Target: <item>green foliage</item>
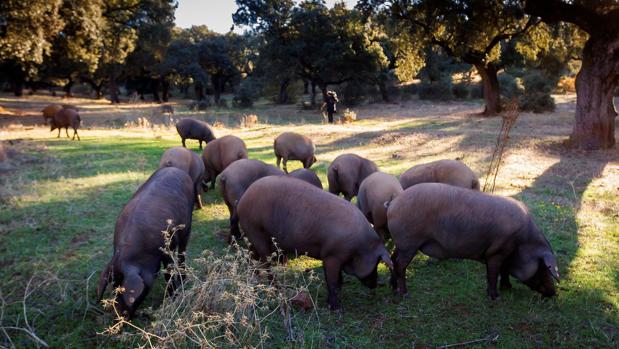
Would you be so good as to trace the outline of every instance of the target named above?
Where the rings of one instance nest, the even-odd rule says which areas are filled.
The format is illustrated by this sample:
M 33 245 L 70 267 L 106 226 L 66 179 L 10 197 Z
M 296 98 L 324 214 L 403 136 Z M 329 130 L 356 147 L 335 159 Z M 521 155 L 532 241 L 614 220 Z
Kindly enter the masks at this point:
M 422 82 L 419 88 L 419 98 L 425 100 L 433 100 L 442 101 L 451 100 L 453 97 L 452 88 L 452 84 L 451 79 L 446 78 L 437 81 L 431 82 Z
M 498 76 L 499 84 L 501 91 L 501 95 L 507 98 L 518 98 L 523 93 L 523 89 L 519 84 L 517 78 L 509 73 L 505 72 Z
M 20 69 L 31 74 L 36 73 L 36 66 L 43 62 L 44 57 L 50 53 L 53 38 L 64 25 L 59 13 L 63 0 L 2 0 L 0 4 L 0 15 L 7 21 L 6 32 L 0 38 L 0 62 L 5 61 L 16 62 Z
M 259 97 L 260 93 L 260 88 L 257 83 L 249 78 L 242 81 L 236 91 L 233 100 L 233 106 L 241 108 L 248 108 L 252 107 L 255 100 Z
M 398 87 L 399 94 L 402 99 L 409 99 L 418 94 L 419 92 L 419 83 L 404 83 L 399 86 Z
M 454 84 L 452 88 L 452 93 L 455 98 L 460 99 L 465 99 L 469 97 L 469 92 L 470 94 L 469 88 L 469 84 L 461 82 L 461 83 Z
M 552 98 L 551 93 L 556 85 L 556 80 L 549 76 L 538 70 L 531 70 L 523 77 L 524 93 L 520 99 L 520 108 L 525 111 L 531 111 L 536 113 L 540 113 L 550 111 L 554 111 L 555 107 L 554 99 Z
M 484 93 L 483 84 L 481 81 L 472 86 L 470 92 L 470 98 L 476 99 L 480 99 L 484 97 Z
M 364 25 L 361 15 L 357 11 L 348 9 L 341 3 L 337 3 L 333 8 L 329 8 L 321 1 L 303 1 L 297 4 L 291 1 L 272 1 L 238 0 L 239 9 L 234 16 L 235 23 L 250 26 L 255 32 L 260 34 L 263 42 L 259 51 L 266 57 L 267 63 L 263 60 L 258 61 L 262 75 L 280 82 L 294 75 L 316 83 L 320 89 L 326 90 L 328 85 L 336 85 L 353 80 L 371 80 L 384 68 L 388 66 L 389 62 L 379 42 L 375 40 L 377 33 Z
M 374 86 L 369 85 L 367 81 L 359 80 L 352 80 L 343 84 L 338 90 L 338 96 L 341 101 L 345 106 L 349 107 L 356 106 L 361 104 L 371 95 L 375 92 Z

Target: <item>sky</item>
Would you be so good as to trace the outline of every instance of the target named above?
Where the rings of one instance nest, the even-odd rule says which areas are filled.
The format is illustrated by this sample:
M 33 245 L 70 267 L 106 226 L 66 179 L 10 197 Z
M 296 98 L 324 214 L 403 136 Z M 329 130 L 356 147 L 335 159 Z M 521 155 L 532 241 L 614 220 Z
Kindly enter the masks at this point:
M 236 4 L 235 0 L 179 0 L 179 5 L 176 11 L 176 25 L 183 28 L 187 28 L 193 25 L 207 25 L 212 30 L 222 33 L 229 31 L 232 25 L 232 15 L 236 10 Z M 346 0 L 344 1 L 350 8 L 356 4 L 357 0 Z M 326 3 L 330 7 L 338 0 L 327 0 Z

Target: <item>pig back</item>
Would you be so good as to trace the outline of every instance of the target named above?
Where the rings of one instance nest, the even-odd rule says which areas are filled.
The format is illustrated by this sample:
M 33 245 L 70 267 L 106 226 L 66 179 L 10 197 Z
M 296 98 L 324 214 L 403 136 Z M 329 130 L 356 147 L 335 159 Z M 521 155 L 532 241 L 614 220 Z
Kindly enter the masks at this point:
M 436 242 L 450 257 L 472 258 L 485 251 L 496 248 L 517 238 L 517 235 L 525 229 L 531 217 L 523 204 L 513 199 L 496 196 L 440 183 L 421 183 L 405 190 L 390 203 L 387 212 L 388 225 L 394 242 L 399 249 L 418 248 L 429 242 Z
M 204 173 L 204 163 L 196 153 L 186 148 L 178 146 L 179 147 L 168 148 L 161 157 L 159 168 L 168 167 L 173 167 L 178 168 L 186 172 L 191 178 L 194 183 L 196 183 L 201 180 Z
M 381 172 L 374 172 L 363 181 L 359 189 L 358 201 L 359 207 L 364 214 L 372 213 L 374 224 L 378 224 L 385 223 L 387 219 L 386 214 L 387 209 L 384 204 L 398 196 L 403 190 L 397 178 L 389 174 Z
M 235 201 L 239 199 L 248 187 L 257 180 L 263 177 L 273 175 L 284 175 L 284 172 L 271 165 L 266 164 L 259 160 L 251 159 L 240 159 L 232 163 L 225 169 L 218 178 L 220 191 L 226 203 L 229 207 L 235 205 Z
M 290 172 L 288 175 L 291 177 L 299 179 L 311 184 L 320 189 L 323 189 L 322 183 L 316 173 L 310 170 L 303 168 Z
M 314 147 L 313 143 L 309 138 L 299 134 L 291 132 L 284 132 L 275 139 L 275 152 L 279 155 L 288 157 L 289 159 L 302 160 L 312 155 L 314 151 Z
M 476 175 L 470 168 L 463 163 L 457 160 L 444 159 L 414 166 L 401 175 L 400 181 L 404 189 L 420 183 L 443 183 L 470 189 L 475 189 L 479 190 L 479 183 Z
M 249 187 L 239 202 L 238 209 L 241 225 L 251 241 L 256 235 L 265 234 L 276 239 L 279 247 L 286 251 L 294 251 L 305 253 L 314 258 L 320 258 L 331 253 L 340 253 L 345 254 L 349 251 L 357 250 L 363 246 L 374 244 L 379 239 L 365 218 L 357 208 L 343 199 L 336 197 L 305 182 L 291 178 L 270 176 L 258 180 Z
M 125 253 L 137 252 L 139 246 L 139 252 L 154 255 L 160 255 L 159 247 L 163 246 L 164 241 L 161 231 L 165 231 L 168 226 L 167 221 L 172 220 L 173 227 L 182 224 L 188 225 L 191 221 L 191 213 L 193 206 L 193 182 L 187 173 L 177 168 L 171 167 L 166 167 L 158 170 L 139 188 L 131 199 L 122 210 L 116 223 L 114 245 L 121 250 L 126 250 Z
M 62 109 L 56 113 L 52 119 L 54 124 L 58 127 L 65 127 L 72 126 L 76 128 L 79 126 L 79 121 L 80 121 L 78 112 L 72 109 Z

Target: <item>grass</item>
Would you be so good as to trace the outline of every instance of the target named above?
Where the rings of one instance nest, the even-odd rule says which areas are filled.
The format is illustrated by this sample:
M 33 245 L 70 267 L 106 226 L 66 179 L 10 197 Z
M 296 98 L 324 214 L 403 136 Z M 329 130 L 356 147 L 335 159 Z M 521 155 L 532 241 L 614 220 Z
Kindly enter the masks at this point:
M 458 343 L 498 334 L 497 342 L 476 344 L 470 347 L 528 348 L 533 347 L 578 348 L 613 348 L 619 340 L 619 153 L 616 149 L 603 152 L 583 153 L 565 150 L 559 143 L 570 131 L 571 109 L 550 114 L 523 115 L 514 129 L 497 183 L 497 193 L 524 200 L 556 251 L 562 276 L 557 298 L 545 301 L 520 283 L 494 303 L 485 297 L 485 267 L 478 262 L 453 260 L 437 262 L 419 254 L 408 268 L 407 280 L 411 298 L 402 300 L 394 297 L 386 285 L 370 292 L 354 278 L 346 276 L 342 294 L 343 314 L 327 311 L 325 284 L 312 284 L 309 292 L 315 296 L 319 308 L 311 312 L 294 311 L 293 318 L 298 341 L 288 342 L 286 330 L 276 315 L 266 322 L 270 336 L 264 347 L 367 348 L 423 348 Z M 153 128 L 105 129 L 104 108 L 91 121 L 93 128 L 81 131 L 82 142 L 51 138 L 47 129 L 18 127 L 0 130 L 0 139 L 14 140 L 12 161 L 18 170 L 0 174 L 0 295 L 2 299 L 0 346 L 32 347 L 37 344 L 24 328 L 53 347 L 128 347 L 119 336 L 100 335 L 113 319 L 94 300 L 94 289 L 100 270 L 110 258 L 115 218 L 138 186 L 156 169 L 162 151 L 180 143 L 173 129 L 157 126 Z M 219 135 L 232 133 L 246 140 L 250 156 L 273 164 L 272 139 L 283 130 L 297 131 L 315 139 L 319 161 L 312 167 L 326 186 L 326 170 L 330 161 L 343 152 L 354 152 L 375 160 L 383 170 L 397 175 L 414 164 L 442 158 L 461 158 L 481 175 L 487 167 L 500 121 L 496 118 L 484 119 L 468 115 L 476 106 L 438 103 L 428 112 L 426 104 L 411 104 L 404 108 L 392 106 L 360 108 L 355 124 L 340 126 L 278 122 L 247 129 L 227 128 L 217 129 Z M 227 229 L 228 212 L 216 190 L 206 194 L 204 210 L 194 212 L 194 224 L 188 254 L 193 267 L 205 249 L 223 255 L 227 248 L 219 233 Z M 147 327 L 162 301 L 162 277 L 146 300 L 135 323 Z M 302 275 L 304 268 L 313 268 L 322 280 L 320 263 L 303 257 L 292 263 L 290 272 Z M 389 272 L 381 265 L 380 280 L 386 284 Z M 290 163 L 291 169 L 300 168 L 300 163 Z

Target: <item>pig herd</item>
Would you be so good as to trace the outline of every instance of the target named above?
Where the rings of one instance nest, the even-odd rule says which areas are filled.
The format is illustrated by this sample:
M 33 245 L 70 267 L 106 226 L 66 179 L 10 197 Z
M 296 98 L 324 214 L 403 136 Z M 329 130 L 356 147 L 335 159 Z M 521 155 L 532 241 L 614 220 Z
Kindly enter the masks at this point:
M 108 283 L 124 290 L 116 296 L 116 309 L 126 317 L 131 317 L 151 287 L 160 269 L 173 261 L 162 249 L 165 245 L 178 251 L 180 263 L 184 263 L 186 247 L 190 237 L 193 208 L 202 208 L 200 193 L 217 186 L 230 214 L 228 243 L 247 237 L 252 256 L 268 269 L 272 253 L 278 250 L 291 255 L 307 255 L 322 261 L 330 309 L 340 309 L 339 292 L 342 286 L 342 271 L 357 278 L 369 288 L 377 287 L 377 267 L 382 260 L 391 272 L 390 285 L 400 295 L 407 296 L 406 269 L 418 251 L 439 260 L 453 258 L 477 260 L 487 265 L 487 294 L 492 300 L 498 297 L 497 282 L 501 288 L 511 288 L 510 275 L 544 296 L 555 295 L 554 279 L 559 280 L 556 258 L 548 241 L 536 225 L 524 204 L 513 199 L 479 192 L 479 179 L 464 163 L 454 160 L 441 160 L 412 167 L 397 178 L 381 171 L 374 162 L 354 154 L 341 154 L 330 165 L 327 172 L 329 191 L 325 191 L 319 178 L 309 168 L 316 162 L 315 147 L 310 138 L 287 131 L 273 140 L 277 167 L 249 158 L 244 141 L 232 135 L 216 138 L 209 124 L 193 119 L 181 119 L 176 126 L 184 146 L 167 149 L 162 156 L 159 169 L 138 189 L 121 211 L 115 227 L 112 259 L 101 273 L 97 293 L 99 301 Z M 201 157 L 185 148 L 187 138 L 206 143 Z M 183 276 L 166 275 L 169 295 Z M 304 168 L 288 173 L 288 160 L 299 160 Z M 384 245 L 391 238 L 395 250 L 390 253 Z M 165 233 L 173 226 L 177 227 L 169 237 Z M 350 202 L 356 195 L 357 206 Z M 283 171 L 278 168 L 283 159 Z

